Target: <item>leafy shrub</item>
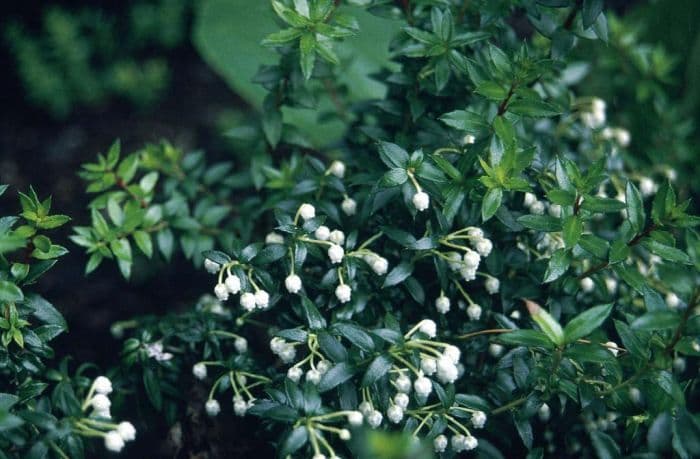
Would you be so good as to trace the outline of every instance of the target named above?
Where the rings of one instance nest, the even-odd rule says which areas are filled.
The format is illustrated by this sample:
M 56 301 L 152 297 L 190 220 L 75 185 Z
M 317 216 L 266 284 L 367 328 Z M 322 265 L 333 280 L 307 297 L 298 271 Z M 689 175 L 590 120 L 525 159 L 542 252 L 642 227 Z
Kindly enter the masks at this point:
M 43 16 L 43 31 L 37 36 L 31 34 L 26 25 L 15 21 L 6 23 L 5 38 L 10 51 L 16 61 L 16 70 L 29 100 L 58 118 L 65 118 L 78 107 L 96 107 L 111 99 L 125 100 L 137 107 L 147 107 L 159 101 L 169 84 L 171 73 L 167 60 L 153 53 L 154 49 L 166 50 L 174 48 L 183 42 L 187 28 L 187 14 L 189 3 L 185 0 L 145 2 L 133 2 L 126 18 L 117 17 L 95 8 L 87 8 L 73 13 L 56 6 L 48 8 Z
M 700 320 L 698 219 L 672 176 L 658 184 L 642 161 L 627 167 L 628 150 L 638 133 L 624 127 L 624 106 L 617 107 L 614 126 L 608 123 L 607 102 L 584 90 L 578 44 L 585 40 L 595 50 L 611 40 L 602 1 L 411 2 L 353 1 L 354 7 L 401 22 L 401 30 L 386 44 L 392 58 L 366 74 L 386 85 L 380 98 L 357 100 L 341 77 L 351 59 L 335 52 L 343 41 L 364 31 L 347 11 L 330 0 L 272 1 L 279 25 L 262 43 L 278 52 L 278 61 L 262 67 L 254 79 L 267 90 L 260 117 L 233 129 L 238 162 L 208 164 L 202 152 L 184 153 L 166 142 L 123 155 L 118 142 L 81 171 L 92 199 L 90 226 L 75 226 L 72 240 L 88 252 L 87 272 L 113 258 L 126 278 L 136 266 L 148 269 L 180 252 L 213 275 L 210 292 L 189 312 L 117 322 L 111 332 L 125 339 L 115 382 L 144 397 L 172 424 L 193 406 L 181 391 L 183 381 L 196 383 L 207 392 L 195 408 L 213 418 L 224 412 L 254 417 L 281 457 L 371 457 L 454 456 L 473 449 L 482 457 L 545 456 L 605 457 L 693 457 L 700 454 L 700 426 L 696 407 Z M 286 110 L 326 106 L 313 133 Z M 342 124 L 342 139 L 323 129 L 326 118 Z

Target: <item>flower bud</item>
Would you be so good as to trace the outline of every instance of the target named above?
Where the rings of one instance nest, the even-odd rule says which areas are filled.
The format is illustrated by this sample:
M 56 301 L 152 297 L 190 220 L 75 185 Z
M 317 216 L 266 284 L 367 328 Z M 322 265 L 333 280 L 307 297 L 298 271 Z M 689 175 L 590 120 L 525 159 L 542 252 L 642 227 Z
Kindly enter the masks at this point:
M 450 309 L 450 300 L 447 296 L 442 295 L 436 299 L 435 302 L 435 306 L 438 312 L 442 314 L 446 314 Z
M 488 293 L 493 295 L 494 294 L 498 293 L 498 292 L 500 288 L 500 282 L 498 278 L 492 277 L 488 277 L 485 282 L 485 287 Z
M 202 380 L 206 378 L 207 376 L 207 369 L 205 364 L 201 362 L 195 364 L 192 368 L 192 372 L 196 379 Z
M 240 301 L 240 305 L 247 311 L 251 311 L 255 309 L 256 302 L 256 298 L 254 294 L 249 292 L 241 294 Z
M 117 427 L 117 431 L 124 441 L 131 441 L 135 440 L 136 436 L 136 430 L 134 426 L 129 422 L 121 422 Z
M 234 346 L 237 352 L 242 354 L 246 352 L 248 348 L 248 343 L 246 339 L 242 337 L 237 337 L 234 342 Z
M 417 211 L 424 211 L 428 209 L 430 201 L 430 198 L 428 194 L 422 191 L 419 191 L 413 195 L 412 202 Z
M 327 226 L 323 225 L 322 225 L 318 227 L 314 233 L 315 238 L 319 240 L 325 241 L 329 239 L 330 234 L 330 230 Z
M 442 434 L 435 437 L 435 438 L 433 442 L 434 450 L 435 452 L 440 453 L 444 452 L 446 449 L 448 444 L 448 440 L 446 436 Z
M 312 204 L 305 203 L 300 206 L 298 211 L 303 220 L 309 220 L 314 218 L 315 216 L 315 208 Z
M 487 418 L 486 414 L 482 411 L 477 411 L 473 413 L 472 412 L 471 422 L 473 427 L 479 429 L 479 428 L 483 428 L 487 420 Z
M 94 395 L 90 402 L 93 409 L 97 411 L 104 411 L 108 410 L 111 406 L 111 402 L 107 396 L 103 394 Z
M 414 382 L 413 387 L 417 395 L 421 397 L 427 397 L 432 391 L 432 381 L 424 376 L 419 376 Z
M 467 314 L 471 321 L 476 321 L 480 320 L 482 313 L 482 309 L 480 305 L 476 304 L 470 304 L 468 308 L 467 309 Z
M 211 399 L 206 402 L 205 406 L 205 410 L 208 416 L 214 417 L 217 416 L 220 412 L 221 410 L 219 402 L 215 399 Z
M 403 393 L 398 393 L 394 396 L 394 400 L 393 398 L 395 404 L 403 409 L 407 409 L 409 402 L 409 398 L 407 394 Z
M 363 416 L 362 412 L 358 411 L 352 411 L 347 414 L 348 423 L 352 426 L 355 427 L 361 426 L 363 422 Z
M 236 275 L 233 274 L 226 277 L 225 282 L 224 282 L 229 292 L 234 295 L 240 292 L 241 288 L 240 278 Z
M 214 292 L 216 296 L 219 301 L 224 301 L 228 300 L 229 296 L 229 292 L 225 284 L 223 283 L 217 283 L 214 289 Z
M 303 373 L 300 367 L 290 367 L 287 372 L 287 377 L 291 380 L 296 383 L 298 383 Z
M 341 161 L 340 160 L 336 160 L 331 163 L 331 164 L 329 168 L 329 172 L 335 176 L 341 179 L 344 178 L 345 173 L 346 169 L 346 165 Z
M 341 205 L 341 209 L 347 216 L 351 216 L 356 214 L 357 208 L 357 204 L 355 200 L 351 198 L 346 198 L 342 201 Z
M 434 338 L 436 335 L 436 328 L 437 328 L 436 324 L 433 320 L 425 319 L 420 322 L 418 330 L 426 335 L 430 338 Z
M 284 242 L 284 237 L 280 234 L 275 232 L 271 232 L 266 235 L 265 242 L 267 244 L 283 244 Z
M 332 244 L 329 248 L 327 252 L 329 258 L 332 263 L 336 264 L 340 263 L 343 259 L 344 255 L 344 251 L 341 246 L 337 244 Z
M 118 431 L 114 430 L 106 433 L 104 437 L 105 448 L 109 451 L 115 452 L 119 452 L 123 449 L 125 445 L 124 441 L 122 437 Z
M 387 413 L 387 417 L 389 421 L 395 424 L 399 423 L 403 419 L 404 413 L 403 409 L 397 405 L 393 405 L 388 408 Z
M 340 246 L 344 245 L 345 239 L 345 235 L 343 231 L 339 230 L 333 230 L 329 235 L 329 241 Z
M 346 303 L 350 301 L 351 297 L 352 291 L 349 285 L 345 284 L 339 284 L 335 290 L 335 294 L 337 298 L 340 303 Z
M 207 258 L 204 261 L 204 266 L 205 270 L 211 274 L 217 274 L 219 271 L 221 267 L 219 264 Z
M 378 426 L 382 424 L 383 417 L 382 413 L 376 410 L 372 410 L 367 417 L 367 421 L 370 427 L 375 428 L 380 427 Z
M 104 376 L 98 376 L 93 383 L 96 394 L 102 394 L 106 395 L 110 394 L 113 390 L 112 385 L 110 379 Z
M 255 301 L 256 306 L 261 309 L 266 309 L 269 305 L 269 293 L 264 290 L 260 289 L 256 291 L 254 295 Z

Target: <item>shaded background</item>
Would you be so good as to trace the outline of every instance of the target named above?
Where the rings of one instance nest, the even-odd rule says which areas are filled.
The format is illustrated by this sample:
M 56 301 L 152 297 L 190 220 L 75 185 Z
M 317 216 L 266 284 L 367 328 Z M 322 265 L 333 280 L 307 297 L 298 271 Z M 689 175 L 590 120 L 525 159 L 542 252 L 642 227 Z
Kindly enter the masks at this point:
M 97 152 L 105 151 L 115 138 L 120 138 L 124 151 L 131 151 L 147 143 L 166 138 L 182 149 L 204 149 L 212 159 L 236 156 L 235 146 L 222 134 L 249 117 L 263 92 L 249 81 L 260 63 L 272 57 L 255 43 L 274 26 L 267 2 L 260 0 L 155 0 L 46 2 L 33 0 L 20 2 L 2 2 L 0 9 L 0 88 L 0 181 L 24 191 L 32 183 L 41 196 L 53 195 L 55 211 L 73 216 L 75 225 L 88 223 L 87 198 L 76 174 L 80 164 L 93 159 Z M 65 315 L 72 330 L 55 343 L 59 353 L 107 366 L 115 362 L 120 344 L 108 332 L 111 323 L 141 314 L 172 312 L 188 308 L 209 284 L 205 274 L 180 257 L 153 276 L 136 271 L 134 282 L 126 283 L 109 263 L 87 278 L 82 275 L 86 257 L 67 240 L 68 229 L 56 237 L 72 250 L 45 278 L 39 287 Z M 700 139 L 694 123 L 700 111 L 700 37 L 697 19 L 700 15 L 700 0 L 625 1 L 607 0 L 605 6 L 639 29 L 639 39 L 661 47 L 676 58 L 665 86 L 689 123 L 691 139 Z M 697 153 L 693 150 L 655 159 L 672 162 L 681 173 L 680 184 L 697 197 Z M 367 67 L 383 60 L 386 50 L 376 50 L 375 34 L 368 33 L 364 47 Z M 18 208 L 12 192 L 0 198 L 0 214 L 12 213 Z M 377 89 L 372 82 L 360 82 L 356 92 L 372 95 Z M 654 133 L 655 126 L 632 126 L 633 139 L 637 128 Z M 372 32 L 391 35 L 394 30 L 377 27 Z M 597 88 L 594 76 L 588 86 Z

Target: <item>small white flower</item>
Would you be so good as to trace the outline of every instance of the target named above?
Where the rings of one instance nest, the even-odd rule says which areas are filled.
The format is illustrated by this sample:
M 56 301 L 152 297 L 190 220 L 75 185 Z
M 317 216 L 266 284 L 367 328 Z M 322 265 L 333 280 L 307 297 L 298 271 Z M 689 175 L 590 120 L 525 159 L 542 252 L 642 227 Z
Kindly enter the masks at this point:
M 93 409 L 97 411 L 104 411 L 108 410 L 111 406 L 111 402 L 107 396 L 103 394 L 95 394 L 91 400 L 90 403 Z
M 475 143 L 475 136 L 471 135 L 472 134 L 468 134 L 463 137 L 463 143 L 466 145 L 470 145 Z
M 266 235 L 265 242 L 267 244 L 283 244 L 284 242 L 284 237 L 280 234 L 275 232 L 271 232 Z
M 483 428 L 487 420 L 487 415 L 482 411 L 477 411 L 473 413 L 472 412 L 471 422 L 473 427 L 478 429 Z
M 665 301 L 668 307 L 672 309 L 677 309 L 680 304 L 680 298 L 673 292 L 668 292 L 665 298 Z
M 443 383 L 447 384 L 452 383 L 457 380 L 458 374 L 458 370 L 456 366 L 449 357 L 443 355 L 438 359 L 437 364 L 437 378 Z
M 456 365 L 459 361 L 461 355 L 461 351 L 456 346 L 452 345 L 449 345 L 444 348 L 443 355 L 446 356 Z
M 673 181 L 677 180 L 678 175 L 676 170 L 672 168 L 668 168 L 664 173 L 667 179 L 671 181 Z
M 474 437 L 470 435 L 465 438 L 463 444 L 466 451 L 472 450 L 478 447 L 478 440 Z
M 459 271 L 463 266 L 462 256 L 458 252 L 452 251 L 445 254 L 449 259 L 448 264 L 449 268 L 453 271 Z
M 595 287 L 594 281 L 589 277 L 586 277 L 580 280 L 580 284 L 582 291 L 588 293 L 592 291 Z
M 382 424 L 383 417 L 382 413 L 377 410 L 372 410 L 367 417 L 367 421 L 370 427 L 375 428 L 380 427 L 378 426 Z
M 373 410 L 372 406 L 368 401 L 364 401 L 359 404 L 358 409 L 361 414 L 366 417 L 370 416 L 369 415 Z
M 269 305 L 269 293 L 264 290 L 260 289 L 256 291 L 254 295 L 255 301 L 256 306 L 261 309 L 266 309 Z
M 421 359 L 421 369 L 426 375 L 430 376 L 434 374 L 437 370 L 437 360 L 433 358 L 429 357 L 425 357 Z
M 308 371 L 306 373 L 306 381 L 309 382 L 315 386 L 316 385 L 321 381 L 321 372 L 312 368 Z
M 330 235 L 330 229 L 326 226 L 325 225 L 321 225 L 315 230 L 314 235 L 316 239 L 324 241 L 328 240 Z
M 303 203 L 299 208 L 298 212 L 304 221 L 312 219 L 315 217 L 315 207 L 312 205 L 307 203 Z
M 617 356 L 619 351 L 617 344 L 613 341 L 609 341 L 605 343 L 605 345 L 610 352 L 615 356 Z
M 338 433 L 338 435 L 341 440 L 346 441 L 350 439 L 351 437 L 351 432 L 347 429 L 341 429 Z
M 450 300 L 449 298 L 443 295 L 442 295 L 435 300 L 435 306 L 438 312 L 442 314 L 446 314 L 450 309 L 450 304 L 451 306 Z
M 424 211 L 428 209 L 430 201 L 430 198 L 428 194 L 422 191 L 419 191 L 413 195 L 412 202 L 417 211 Z
M 413 387 L 417 395 L 421 397 L 427 397 L 432 391 L 432 381 L 426 377 L 421 375 L 421 376 L 417 378 L 414 382 Z
M 102 394 L 106 395 L 110 394 L 113 390 L 112 385 L 110 379 L 104 376 L 98 376 L 93 383 L 96 394 Z
M 397 405 L 391 405 L 387 410 L 387 417 L 389 421 L 395 424 L 399 423 L 403 419 L 404 413 L 403 409 Z
M 352 411 L 347 414 L 348 423 L 352 426 L 355 427 L 361 426 L 363 422 L 363 416 L 362 412 L 358 411 Z
M 273 337 L 270 341 L 270 348 L 273 353 L 278 354 L 279 354 L 284 347 L 288 345 L 287 344 L 283 338 L 277 337 Z
M 502 345 L 495 343 L 493 343 L 489 345 L 489 352 L 492 356 L 496 358 L 500 356 L 502 353 L 504 349 Z
M 115 452 L 119 452 L 123 449 L 125 445 L 124 441 L 122 437 L 118 431 L 114 430 L 106 433 L 104 437 L 105 448 L 110 451 Z
M 686 366 L 686 359 L 682 357 L 676 357 L 673 361 L 673 368 L 676 373 L 680 374 L 684 372 L 685 372 Z
M 341 246 L 337 244 L 332 244 L 329 248 L 327 252 L 329 258 L 332 263 L 336 264 L 340 263 L 343 259 L 344 255 L 344 251 Z
M 348 197 L 343 200 L 341 204 L 341 208 L 344 213 L 348 216 L 351 216 L 356 214 L 357 208 L 357 204 L 355 200 L 353 199 Z
M 301 278 L 295 274 L 289 274 L 285 280 L 285 286 L 289 293 L 296 294 L 301 290 L 302 284 Z
M 397 393 L 394 397 L 394 403 L 398 406 L 403 409 L 407 409 L 409 402 L 409 398 L 407 394 L 403 393 Z
M 617 289 L 618 284 L 616 279 L 611 277 L 606 277 L 604 281 L 607 289 L 609 293 L 614 294 Z
M 655 193 L 657 189 L 657 185 L 655 183 L 651 178 L 647 177 L 640 178 L 639 186 L 639 190 L 642 196 L 646 197 L 651 195 Z
M 634 403 L 638 404 L 642 401 L 642 396 L 641 392 L 638 388 L 634 387 L 633 387 L 629 389 L 629 394 L 630 398 Z
M 345 239 L 345 235 L 343 231 L 339 230 L 333 230 L 329 235 L 329 241 L 340 246 L 344 245 Z
M 349 285 L 345 284 L 339 284 L 335 290 L 335 294 L 338 300 L 342 303 L 349 302 L 351 298 L 352 290 Z
M 205 364 L 201 362 L 195 364 L 192 368 L 192 373 L 195 377 L 197 379 L 202 380 L 206 378 L 207 376 L 207 369 Z
M 335 176 L 342 179 L 344 177 L 346 169 L 346 166 L 342 161 L 338 160 L 334 160 L 331 164 L 329 168 L 329 172 Z
M 206 402 L 205 406 L 205 410 L 208 416 L 214 417 L 217 416 L 220 412 L 221 410 L 219 402 L 215 399 L 211 399 Z
M 246 339 L 242 337 L 237 337 L 234 342 L 234 346 L 237 352 L 242 354 L 246 352 L 248 348 L 248 343 Z
M 631 136 L 629 131 L 623 128 L 617 128 L 614 133 L 615 138 L 618 144 L 623 147 L 628 147 L 631 140 Z
M 420 322 L 418 329 L 421 332 L 425 334 L 430 338 L 434 338 L 436 335 L 437 328 L 436 324 L 433 320 L 429 319 L 425 319 Z
M 446 449 L 448 444 L 448 440 L 446 436 L 441 434 L 436 437 L 435 438 L 433 442 L 434 450 L 435 452 L 440 453 L 444 452 Z
M 296 354 L 296 349 L 294 346 L 290 345 L 286 345 L 279 353 L 278 355 L 283 362 L 286 363 L 290 363 L 295 360 Z
M 550 215 L 556 218 L 560 218 L 561 217 L 562 209 L 561 205 L 555 204 L 551 204 L 549 207 L 548 212 Z
M 603 139 L 608 140 L 612 140 L 615 136 L 615 132 L 613 128 L 609 127 L 605 127 L 601 132 L 601 135 Z
M 316 368 L 322 375 L 324 374 L 331 368 L 332 364 L 327 360 L 321 360 L 316 364 Z
M 535 215 L 543 215 L 545 210 L 544 202 L 540 201 L 536 201 L 536 202 L 532 204 L 529 208 L 531 213 Z
M 592 100 L 592 111 L 595 112 L 605 112 L 606 110 L 607 105 L 605 101 L 595 96 Z
M 482 309 L 480 305 L 473 303 L 475 304 L 470 304 L 468 308 L 467 309 L 467 314 L 470 320 L 475 321 L 476 321 L 480 320 L 482 313 Z
M 380 256 L 376 256 L 372 261 L 370 265 L 372 269 L 377 275 L 381 276 L 387 273 L 388 269 L 388 260 Z
M 500 282 L 498 278 L 492 277 L 488 277 L 485 282 L 485 287 L 488 293 L 491 294 L 497 294 L 500 288 Z
M 300 367 L 290 367 L 287 372 L 287 377 L 291 380 L 296 383 L 298 383 L 303 373 Z
M 235 295 L 240 292 L 241 286 L 240 278 L 236 275 L 228 275 L 224 281 L 225 285 L 230 293 Z
M 409 377 L 402 373 L 395 381 L 395 386 L 398 391 L 404 393 L 409 393 L 411 390 L 411 381 Z
M 131 441 L 135 440 L 136 436 L 136 430 L 134 426 L 129 422 L 124 421 L 120 423 L 117 427 L 117 431 L 124 441 Z
M 493 246 L 491 240 L 484 238 L 482 238 L 476 241 L 475 247 L 476 251 L 483 257 L 488 257 L 492 250 Z
M 523 202 L 524 206 L 529 208 L 530 207 L 536 202 L 537 202 L 537 196 L 533 194 L 534 193 L 526 192 L 524 196 Z
M 457 434 L 452 436 L 451 441 L 451 445 L 452 449 L 456 452 L 460 452 L 465 450 L 465 441 L 466 437 L 461 434 Z
M 247 292 L 241 295 L 240 300 L 240 305 L 247 311 L 251 311 L 255 309 L 256 299 L 255 295 L 253 293 Z
M 224 301 L 228 300 L 229 296 L 229 292 L 225 284 L 223 283 L 217 283 L 214 289 L 214 292 L 216 296 L 219 301 Z
M 233 410 L 235 415 L 241 417 L 245 416 L 248 409 L 248 405 L 244 399 L 239 395 L 234 397 L 233 402 Z
M 473 269 L 477 269 L 480 263 L 481 256 L 475 251 L 467 248 L 463 256 L 463 260 L 465 268 Z
M 464 268 L 460 270 L 460 274 L 462 277 L 464 281 L 468 282 L 473 280 L 476 279 L 476 268 Z
M 204 261 L 204 267 L 207 272 L 211 274 L 216 274 L 218 273 L 220 269 L 220 265 L 217 263 L 207 258 Z
M 551 412 L 549 407 L 547 403 L 543 403 L 538 410 L 538 414 L 539 418 L 542 422 L 546 422 L 549 420 Z

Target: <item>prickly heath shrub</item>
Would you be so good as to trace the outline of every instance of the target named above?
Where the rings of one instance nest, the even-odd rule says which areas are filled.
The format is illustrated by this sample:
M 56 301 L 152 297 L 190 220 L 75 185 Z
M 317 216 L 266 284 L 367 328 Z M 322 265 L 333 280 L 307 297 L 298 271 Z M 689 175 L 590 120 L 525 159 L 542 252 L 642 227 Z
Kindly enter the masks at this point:
M 624 159 L 637 133 L 624 125 L 625 106 L 614 106 L 580 88 L 582 66 L 570 58 L 582 40 L 603 48 L 610 37 L 602 1 L 354 1 L 350 7 L 329 0 L 272 1 L 281 28 L 262 42 L 280 53 L 278 62 L 261 68 L 256 80 L 269 91 L 261 115 L 246 128 L 231 133 L 239 140 L 238 163 L 209 164 L 202 153 L 185 154 L 165 142 L 123 156 L 117 144 L 81 171 L 92 194 L 90 226 L 77 226 L 72 240 L 89 252 L 88 272 L 107 259 L 115 259 L 126 278 L 139 260 L 182 253 L 212 274 L 209 294 L 190 312 L 163 318 L 142 318 L 114 324 L 113 333 L 125 337 L 121 370 L 126 385 L 143 394 L 172 421 L 183 415 L 182 380 L 197 381 L 208 393 L 198 408 L 213 418 L 223 411 L 255 419 L 282 457 L 376 456 L 401 457 L 432 452 L 446 458 L 471 450 L 485 457 L 541 456 L 619 457 L 623 455 L 692 457 L 700 454 L 700 428 L 696 413 L 699 316 L 697 217 L 692 215 L 683 191 L 654 171 L 630 169 Z M 385 98 L 352 102 L 338 77 L 352 61 L 352 37 L 363 30 L 351 14 L 359 8 L 402 22 L 401 32 L 387 45 L 392 57 L 373 78 L 386 86 Z M 326 101 L 334 108 L 318 118 L 340 120 L 346 128 L 343 139 L 316 147 L 296 125 L 287 108 L 312 108 Z

